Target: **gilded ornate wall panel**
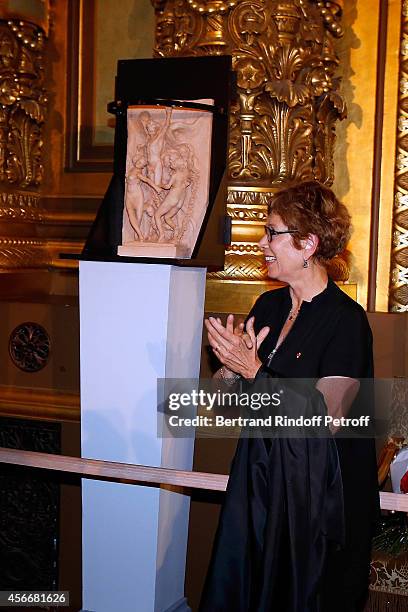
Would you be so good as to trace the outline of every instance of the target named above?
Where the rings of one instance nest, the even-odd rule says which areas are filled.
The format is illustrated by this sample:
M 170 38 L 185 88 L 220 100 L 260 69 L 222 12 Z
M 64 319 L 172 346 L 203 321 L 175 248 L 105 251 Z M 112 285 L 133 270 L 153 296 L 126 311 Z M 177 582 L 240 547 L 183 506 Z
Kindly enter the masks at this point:
M 398 112 L 397 145 L 397 153 L 395 174 L 393 233 L 392 259 L 389 300 L 390 298 L 390 310 L 398 312 L 408 311 L 408 0 L 403 0 L 402 7 L 401 41 L 400 48 L 400 66 Z
M 43 177 L 44 169 L 42 155 L 44 137 L 43 131 L 47 110 L 47 93 L 44 86 L 44 52 L 46 41 L 46 18 L 49 3 L 42 3 L 42 12 L 37 13 L 37 20 L 25 21 L 20 13 L 21 19 L 11 18 L 19 16 L 9 12 L 6 3 L 0 8 L 0 269 L 7 269 L 41 267 L 47 265 L 49 258 L 45 242 L 38 238 L 36 225 L 43 222 L 44 215 L 40 205 L 39 190 Z M 29 10 L 36 2 L 26 3 Z
M 51 58 L 48 46 L 48 31 L 50 8 L 48 1 L 40 0 L 28 0 L 18 3 L 4 2 L 0 7 L 0 271 L 61 267 L 60 251 L 79 251 L 81 240 L 73 240 L 72 228 L 78 225 L 75 213 L 67 221 L 64 209 L 55 212 L 48 209 L 49 198 L 44 198 L 44 184 L 45 150 L 52 145 L 46 123 L 49 116 L 49 96 L 47 90 L 47 62 Z M 64 238 L 65 225 L 70 225 L 68 240 Z M 83 230 L 75 232 L 82 238 Z
M 43 169 L 41 154 L 42 144 L 42 127 L 44 123 L 47 103 L 47 96 L 43 86 L 44 74 L 43 54 L 44 44 L 44 33 L 33 24 L 9 20 L 0 22 L 0 136 L 0 179 L 7 186 L 15 186 L 21 188 L 37 188 L 42 181 Z
M 258 280 L 266 278 L 266 271 L 257 244 L 263 228 L 268 197 L 280 187 L 296 180 L 316 179 L 329 186 L 333 180 L 333 151 L 336 121 L 345 117 L 346 111 L 345 103 L 339 91 L 340 80 L 337 75 L 338 61 L 334 47 L 335 39 L 342 36 L 341 15 L 341 2 L 322 2 L 311 0 L 152 0 L 156 13 L 156 56 L 231 54 L 237 77 L 237 95 L 232 107 L 230 127 L 228 212 L 232 218 L 232 243 L 226 253 L 226 270 L 211 276 L 224 280 Z M 347 280 L 349 272 L 346 258 L 340 258 L 330 264 L 332 274 L 339 280 Z
M 72 268 L 76 264 L 59 259 L 59 252 L 79 252 L 101 198 L 92 194 L 95 179 L 89 175 L 83 183 L 70 176 L 69 194 L 61 192 L 61 177 L 65 175 L 62 151 L 67 130 L 63 123 L 66 101 L 67 58 L 66 41 L 68 17 L 67 13 L 68 3 L 50 3 L 46 0 L 25 0 L 21 2 L 4 2 L 0 4 L 0 271 L 47 268 Z M 103 193 L 108 177 L 103 177 L 103 185 L 97 188 L 98 195 Z

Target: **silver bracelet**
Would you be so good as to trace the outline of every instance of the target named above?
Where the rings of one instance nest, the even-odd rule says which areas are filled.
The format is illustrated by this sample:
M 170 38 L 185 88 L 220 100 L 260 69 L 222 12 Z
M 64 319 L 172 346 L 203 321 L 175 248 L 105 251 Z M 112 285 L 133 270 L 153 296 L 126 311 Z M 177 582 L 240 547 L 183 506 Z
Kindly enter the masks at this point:
M 221 377 L 224 381 L 226 384 L 231 386 L 237 382 L 241 377 L 239 374 L 233 373 L 233 376 L 226 376 L 226 369 L 224 365 L 220 370 L 221 376 Z

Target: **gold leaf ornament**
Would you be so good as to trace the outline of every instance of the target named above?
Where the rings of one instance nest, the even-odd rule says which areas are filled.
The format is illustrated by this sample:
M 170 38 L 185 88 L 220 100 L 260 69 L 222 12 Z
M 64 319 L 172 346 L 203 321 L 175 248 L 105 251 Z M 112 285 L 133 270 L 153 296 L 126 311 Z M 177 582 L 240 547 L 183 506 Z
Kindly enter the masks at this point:
M 188 5 L 194 10 L 198 12 L 203 14 L 220 13 L 226 13 L 229 9 L 233 8 L 237 4 L 239 0 L 187 0 Z
M 19 88 L 15 81 L 15 79 L 9 76 L 4 77 L 0 79 L 0 103 L 6 106 L 10 106 L 14 104 L 18 98 L 20 93 Z
M 266 203 L 258 199 L 263 190 L 276 189 L 292 181 L 317 179 L 329 186 L 333 180 L 333 148 L 335 137 L 335 122 L 346 116 L 346 106 L 339 92 L 339 81 L 335 76 L 339 61 L 334 46 L 334 39 L 341 36 L 342 1 L 323 0 L 151 0 L 156 7 L 156 54 L 165 56 L 231 54 L 237 78 L 237 94 L 230 111 L 229 170 L 230 189 L 240 189 L 240 200 L 229 204 L 235 208 L 242 200 L 251 207 L 261 205 L 266 212 Z M 262 258 L 253 249 L 253 226 L 264 222 L 255 215 L 245 213 L 240 209 L 239 216 L 232 214 L 234 220 L 231 249 L 227 253 L 226 269 L 217 278 L 254 280 L 266 277 L 266 270 L 260 267 Z M 339 260 L 334 266 L 337 277 L 346 278 L 349 265 Z M 248 236 L 245 236 L 245 223 L 249 223 Z
M 310 92 L 308 86 L 301 83 L 293 82 L 287 79 L 282 80 L 277 80 L 271 81 L 266 84 L 265 89 L 271 96 L 276 98 L 281 102 L 285 102 L 289 107 L 293 107 L 299 104 L 304 105 L 310 97 Z
M 12 71 L 16 65 L 17 61 L 18 53 L 18 46 L 17 42 L 14 37 L 6 26 L 2 24 L 0 27 L 0 70 L 2 74 L 6 71 Z
M 229 31 L 232 39 L 237 48 L 237 53 L 240 54 L 243 50 L 243 41 L 245 44 L 245 53 L 257 58 L 259 56 L 258 49 L 258 37 L 264 33 L 268 27 L 268 15 L 264 5 L 255 1 L 245 0 L 239 3 L 237 7 L 232 10 L 229 19 Z
M 30 118 L 38 122 L 44 122 L 44 110 L 40 104 L 35 100 L 21 100 L 19 103 L 19 107 L 26 112 L 26 114 L 30 116 Z
M 265 79 L 265 70 L 262 64 L 258 61 L 251 58 L 246 58 L 236 61 L 235 68 L 238 74 L 237 79 L 237 85 L 243 89 L 250 90 L 260 87 Z

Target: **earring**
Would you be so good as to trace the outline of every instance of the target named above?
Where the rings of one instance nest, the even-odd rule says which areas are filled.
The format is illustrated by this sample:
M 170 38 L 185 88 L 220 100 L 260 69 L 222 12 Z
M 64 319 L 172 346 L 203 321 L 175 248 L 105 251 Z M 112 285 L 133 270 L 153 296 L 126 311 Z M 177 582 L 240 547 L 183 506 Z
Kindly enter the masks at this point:
M 309 263 L 307 259 L 303 258 L 303 268 L 305 269 L 309 267 Z

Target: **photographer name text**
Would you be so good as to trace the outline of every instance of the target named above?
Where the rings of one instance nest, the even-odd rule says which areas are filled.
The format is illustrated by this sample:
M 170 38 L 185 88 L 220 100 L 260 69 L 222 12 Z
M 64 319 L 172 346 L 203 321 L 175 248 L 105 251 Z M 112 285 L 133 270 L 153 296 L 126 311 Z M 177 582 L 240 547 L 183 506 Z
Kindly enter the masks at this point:
M 292 418 L 280 415 L 270 415 L 264 418 L 249 418 L 240 416 L 236 417 L 228 418 L 222 415 L 211 416 L 201 415 L 194 417 L 184 417 L 173 414 L 168 417 L 168 424 L 172 427 L 242 427 L 266 427 L 295 428 L 304 427 L 308 428 L 329 427 L 368 427 L 370 420 L 370 416 L 365 415 L 357 418 L 339 417 L 335 417 L 328 415 L 317 415 L 310 417 L 302 417 Z

